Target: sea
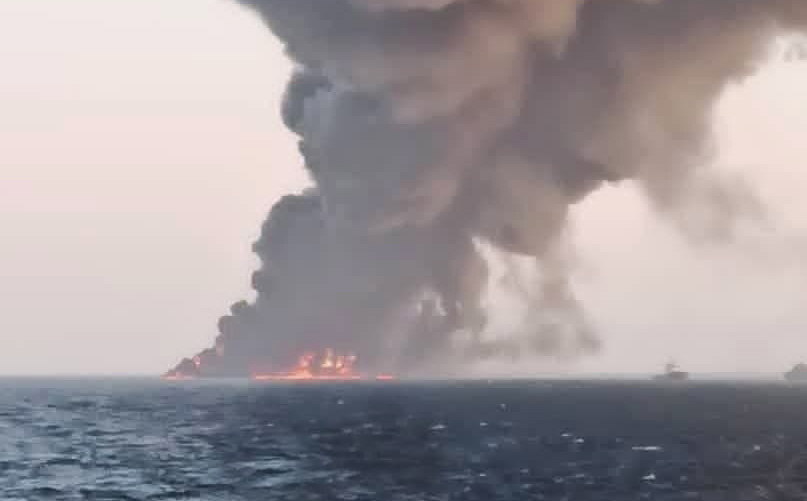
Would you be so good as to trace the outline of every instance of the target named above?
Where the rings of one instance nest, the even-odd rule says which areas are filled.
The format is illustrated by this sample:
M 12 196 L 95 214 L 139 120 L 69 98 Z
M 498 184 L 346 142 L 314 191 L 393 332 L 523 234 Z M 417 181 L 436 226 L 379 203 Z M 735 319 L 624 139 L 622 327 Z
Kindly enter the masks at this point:
M 739 383 L 708 381 L 667 384 L 637 381 L 566 381 L 556 380 L 405 382 L 291 383 L 226 380 L 168 382 L 145 379 L 0 379 L 0 497 L 3 501 L 66 500 L 103 500 L 430 501 L 721 500 L 807 500 L 807 387 L 774 382 Z

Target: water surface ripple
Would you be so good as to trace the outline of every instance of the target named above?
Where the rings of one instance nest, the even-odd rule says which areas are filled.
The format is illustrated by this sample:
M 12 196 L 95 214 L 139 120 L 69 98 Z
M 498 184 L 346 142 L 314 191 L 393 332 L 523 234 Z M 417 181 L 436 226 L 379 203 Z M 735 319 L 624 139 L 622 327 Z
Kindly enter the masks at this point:
M 0 379 L 0 500 L 190 500 L 353 501 L 642 500 L 806 500 L 807 484 L 807 388 L 782 385 L 695 384 L 664 386 L 637 383 L 515 382 L 347 384 L 262 384 L 243 382 L 168 383 L 146 380 L 84 380 Z

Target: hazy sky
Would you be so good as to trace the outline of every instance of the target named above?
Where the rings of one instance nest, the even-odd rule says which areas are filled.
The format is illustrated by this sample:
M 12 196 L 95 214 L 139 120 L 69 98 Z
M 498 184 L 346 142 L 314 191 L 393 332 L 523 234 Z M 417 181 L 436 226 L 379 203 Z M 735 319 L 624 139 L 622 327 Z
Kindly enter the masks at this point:
M 276 41 L 251 14 L 228 0 L 3 0 L 0 9 L 0 374 L 67 373 L 157 373 L 212 342 L 217 318 L 237 299 L 249 296 L 249 276 L 256 263 L 249 248 L 269 207 L 279 195 L 306 185 L 294 142 L 280 124 L 277 108 L 290 66 Z M 630 186 L 609 188 L 583 204 L 575 217 L 575 231 L 582 261 L 578 287 L 605 339 L 604 354 L 568 369 L 601 370 L 653 370 L 671 356 L 693 371 L 780 371 L 799 359 L 807 359 L 807 275 L 801 256 L 807 259 L 807 207 L 805 160 L 807 156 L 807 64 L 777 60 L 748 82 L 731 89 L 717 111 L 721 168 L 742 171 L 762 193 L 780 230 L 775 239 L 747 241 L 744 252 L 692 248 L 650 213 Z

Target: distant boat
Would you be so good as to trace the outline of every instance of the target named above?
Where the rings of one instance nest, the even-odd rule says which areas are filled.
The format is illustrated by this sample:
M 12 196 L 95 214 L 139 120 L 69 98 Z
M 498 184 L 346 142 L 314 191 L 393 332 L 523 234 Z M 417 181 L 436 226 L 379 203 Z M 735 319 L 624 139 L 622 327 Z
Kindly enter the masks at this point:
M 786 373 L 785 373 L 784 377 L 787 381 L 794 382 L 807 382 L 807 364 L 803 363 L 799 363 Z
M 683 381 L 689 379 L 689 373 L 684 371 L 679 370 L 676 364 L 672 362 L 665 365 L 665 373 L 654 376 L 653 379 L 656 381 Z

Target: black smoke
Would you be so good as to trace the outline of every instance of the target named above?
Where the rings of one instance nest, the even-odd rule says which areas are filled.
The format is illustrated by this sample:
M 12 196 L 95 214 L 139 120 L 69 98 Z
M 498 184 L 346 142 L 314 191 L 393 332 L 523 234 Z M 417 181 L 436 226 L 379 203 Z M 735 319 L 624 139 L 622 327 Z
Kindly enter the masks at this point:
M 207 353 L 214 372 L 238 372 L 261 363 L 280 369 L 303 351 L 327 348 L 356 353 L 369 370 L 426 366 L 451 354 L 455 360 L 596 351 L 599 341 L 571 289 L 561 250 L 570 208 L 604 184 L 630 180 L 642 187 L 652 205 L 691 236 L 702 239 L 729 239 L 739 226 L 763 211 L 745 183 L 716 176 L 706 168 L 711 150 L 710 122 L 713 105 L 726 87 L 754 72 L 775 35 L 807 27 L 807 1 L 791 0 L 239 0 L 259 14 L 285 46 L 296 67 L 281 110 L 286 126 L 300 137 L 300 151 L 315 188 L 282 198 L 273 208 L 254 247 L 263 264 L 252 280 L 258 297 L 251 303 L 237 303 L 221 321 L 217 349 Z M 523 296 L 532 309 L 529 324 L 515 337 L 490 342 L 481 335 L 486 327 L 485 291 L 490 281 L 489 261 L 479 251 L 484 247 L 506 255 L 531 256 L 539 266 L 539 279 Z

